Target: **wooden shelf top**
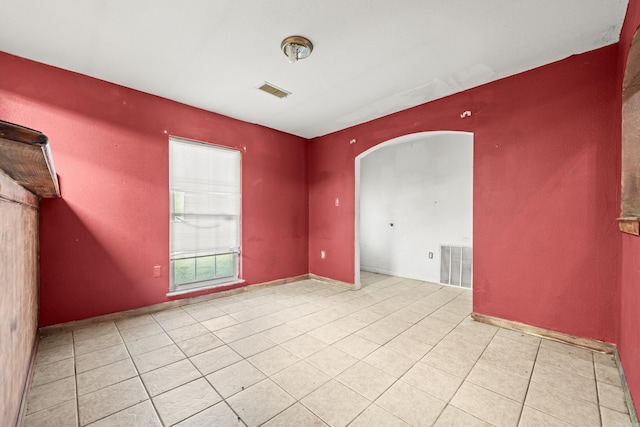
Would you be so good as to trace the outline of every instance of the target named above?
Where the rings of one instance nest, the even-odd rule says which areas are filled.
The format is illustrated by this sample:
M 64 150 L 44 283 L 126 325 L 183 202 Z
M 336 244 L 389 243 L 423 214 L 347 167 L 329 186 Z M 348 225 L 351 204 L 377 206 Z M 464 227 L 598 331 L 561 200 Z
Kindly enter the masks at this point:
M 41 132 L 8 122 L 0 121 L 0 168 L 7 175 L 19 184 L 39 197 L 53 198 L 60 197 L 59 185 L 48 143 L 48 137 Z

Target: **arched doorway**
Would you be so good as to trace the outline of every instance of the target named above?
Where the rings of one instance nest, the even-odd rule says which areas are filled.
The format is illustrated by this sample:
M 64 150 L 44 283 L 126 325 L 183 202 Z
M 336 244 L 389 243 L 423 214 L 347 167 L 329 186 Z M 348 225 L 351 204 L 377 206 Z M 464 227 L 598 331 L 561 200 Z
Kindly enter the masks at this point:
M 471 286 L 471 266 L 473 186 L 473 134 L 467 132 L 435 131 L 405 135 L 382 143 L 360 154 L 355 160 L 355 219 L 354 276 L 356 288 L 361 288 L 360 270 L 364 270 L 431 282 L 459 285 L 463 282 Z

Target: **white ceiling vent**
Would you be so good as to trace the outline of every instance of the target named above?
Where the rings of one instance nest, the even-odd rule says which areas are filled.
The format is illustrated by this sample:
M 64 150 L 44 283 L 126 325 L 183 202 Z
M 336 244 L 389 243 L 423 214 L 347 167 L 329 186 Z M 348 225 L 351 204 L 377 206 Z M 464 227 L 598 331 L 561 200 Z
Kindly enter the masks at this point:
M 283 89 L 277 87 L 267 82 L 265 82 L 259 89 L 263 91 L 279 98 L 284 98 L 291 94 L 291 92 L 289 92 Z

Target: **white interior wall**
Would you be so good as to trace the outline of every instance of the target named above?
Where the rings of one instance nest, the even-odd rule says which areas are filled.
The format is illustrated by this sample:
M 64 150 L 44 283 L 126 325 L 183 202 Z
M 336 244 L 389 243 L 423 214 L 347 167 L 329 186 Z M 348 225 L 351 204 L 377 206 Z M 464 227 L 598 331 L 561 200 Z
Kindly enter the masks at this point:
M 468 133 L 439 132 L 432 135 L 425 134 L 414 140 L 382 147 L 364 156 L 360 164 L 360 227 L 359 231 L 360 251 L 360 267 L 364 270 L 435 282 L 440 281 L 440 245 L 472 246 L 473 166 L 473 135 Z M 433 252 L 433 258 L 429 260 L 429 252 Z

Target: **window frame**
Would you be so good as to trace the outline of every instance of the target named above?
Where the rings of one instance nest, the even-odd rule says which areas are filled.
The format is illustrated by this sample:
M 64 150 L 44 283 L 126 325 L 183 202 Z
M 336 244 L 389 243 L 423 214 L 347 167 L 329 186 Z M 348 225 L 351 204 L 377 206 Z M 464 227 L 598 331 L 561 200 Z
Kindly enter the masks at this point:
M 168 139 L 169 155 L 169 180 L 168 184 L 169 196 L 169 213 L 168 217 L 169 223 L 169 289 L 168 296 L 200 291 L 220 287 L 243 283 L 241 269 L 242 262 L 241 257 L 242 229 L 242 151 L 237 149 L 200 141 L 170 135 Z M 181 257 L 173 255 L 173 223 L 180 222 L 185 222 L 184 199 L 186 192 L 174 189 L 172 178 L 172 164 L 171 147 L 174 142 L 181 144 L 186 144 L 204 147 L 208 149 L 227 151 L 237 154 L 237 184 L 237 204 L 236 208 L 238 213 L 236 222 L 237 230 L 236 241 L 238 245 L 226 251 L 218 251 Z M 233 274 L 201 280 L 188 281 L 176 284 L 176 269 L 175 262 L 179 260 L 194 259 L 194 275 L 197 279 L 197 260 L 202 258 L 215 257 L 214 274 L 217 267 L 218 258 L 229 255 L 233 255 Z M 183 194 L 182 208 L 179 212 L 175 212 L 175 195 L 178 191 Z

